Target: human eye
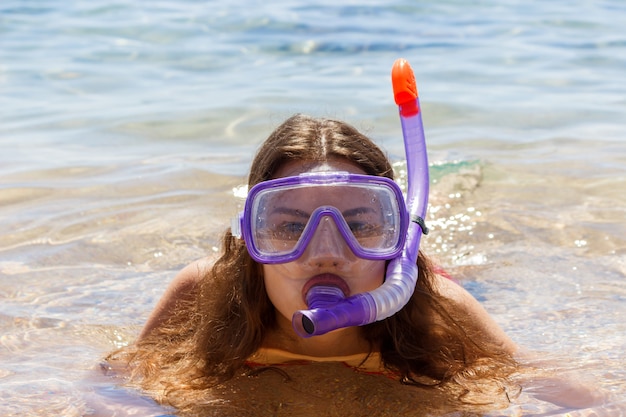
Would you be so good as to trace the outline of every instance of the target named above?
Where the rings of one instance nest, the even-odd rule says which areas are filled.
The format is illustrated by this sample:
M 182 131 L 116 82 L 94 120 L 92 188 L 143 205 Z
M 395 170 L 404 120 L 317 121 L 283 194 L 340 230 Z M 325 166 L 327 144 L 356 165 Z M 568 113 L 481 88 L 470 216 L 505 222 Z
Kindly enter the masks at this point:
M 297 240 L 301 235 L 306 225 L 305 223 L 296 221 L 284 221 L 277 225 L 273 229 L 273 235 L 275 239 L 286 240 Z
M 364 207 L 358 207 L 344 211 L 343 214 L 344 218 L 354 236 L 358 239 L 376 236 L 382 233 L 382 227 L 378 213 L 370 208 Z
M 348 224 L 353 235 L 357 238 L 369 237 L 379 235 L 381 232 L 381 226 L 376 224 L 371 223 L 364 221 L 352 221 L 348 223 Z
M 266 234 L 268 238 L 279 240 L 298 240 L 305 228 L 309 218 L 308 214 L 299 210 L 281 206 L 273 210 L 267 220 L 266 227 Z

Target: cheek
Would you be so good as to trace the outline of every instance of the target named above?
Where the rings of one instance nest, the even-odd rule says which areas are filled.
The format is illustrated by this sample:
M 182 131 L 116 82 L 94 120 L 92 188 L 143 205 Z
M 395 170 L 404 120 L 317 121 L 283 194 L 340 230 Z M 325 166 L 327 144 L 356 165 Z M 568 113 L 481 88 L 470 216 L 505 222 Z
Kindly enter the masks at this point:
M 275 308 L 285 315 L 290 317 L 293 312 L 300 309 L 306 308 L 302 295 L 302 289 L 306 280 L 298 279 L 303 274 L 296 262 L 284 264 L 263 265 L 265 285 L 268 296 Z M 357 262 L 352 263 L 348 269 L 338 273 L 347 281 L 352 294 L 361 293 L 371 291 L 381 286 L 384 281 L 386 261 L 370 261 L 361 259 Z
M 303 284 L 294 279 L 295 276 L 288 266 L 290 264 L 279 264 L 275 265 L 263 265 L 264 273 L 264 280 L 267 293 L 274 307 L 283 311 L 286 307 L 290 307 L 293 311 L 305 307 L 301 297 L 302 285 Z
M 263 266 L 264 278 L 267 290 L 274 287 L 282 287 L 287 289 L 295 285 L 296 280 L 292 279 L 295 277 L 294 272 L 289 267 L 290 264 L 264 264 Z
M 360 268 L 355 273 L 355 277 L 357 277 L 351 287 L 354 293 L 358 293 L 371 291 L 381 286 L 384 282 L 385 270 L 385 261 L 369 261 L 365 262 L 362 262 Z

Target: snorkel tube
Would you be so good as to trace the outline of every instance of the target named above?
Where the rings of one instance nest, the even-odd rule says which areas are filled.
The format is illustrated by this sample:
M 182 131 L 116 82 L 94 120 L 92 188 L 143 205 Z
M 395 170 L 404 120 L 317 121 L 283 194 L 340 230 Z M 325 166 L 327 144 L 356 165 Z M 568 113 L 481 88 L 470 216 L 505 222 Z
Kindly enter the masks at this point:
M 428 202 L 429 182 L 428 161 L 417 88 L 413 72 L 408 62 L 403 59 L 397 59 L 392 68 L 392 81 L 395 101 L 399 109 L 406 153 L 408 186 L 406 202 L 411 221 L 409 227 L 404 247 L 400 255 L 389 262 L 384 283 L 376 290 L 345 297 L 340 288 L 329 286 L 313 286 L 306 295 L 306 301 L 309 309 L 297 311 L 292 318 L 292 324 L 296 332 L 302 337 L 321 335 L 340 328 L 364 325 L 390 317 L 406 305 L 414 291 L 418 276 L 417 259 L 421 235 L 429 233 L 424 222 Z

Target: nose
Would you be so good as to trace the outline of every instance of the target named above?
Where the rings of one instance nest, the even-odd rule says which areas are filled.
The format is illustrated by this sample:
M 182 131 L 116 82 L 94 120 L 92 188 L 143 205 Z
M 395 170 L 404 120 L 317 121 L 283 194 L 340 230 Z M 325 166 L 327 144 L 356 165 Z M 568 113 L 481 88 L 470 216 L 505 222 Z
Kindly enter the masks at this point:
M 308 245 L 303 255 L 303 260 L 309 264 L 315 266 L 338 266 L 352 260 L 355 256 L 341 234 L 334 220 L 329 216 L 323 216 Z

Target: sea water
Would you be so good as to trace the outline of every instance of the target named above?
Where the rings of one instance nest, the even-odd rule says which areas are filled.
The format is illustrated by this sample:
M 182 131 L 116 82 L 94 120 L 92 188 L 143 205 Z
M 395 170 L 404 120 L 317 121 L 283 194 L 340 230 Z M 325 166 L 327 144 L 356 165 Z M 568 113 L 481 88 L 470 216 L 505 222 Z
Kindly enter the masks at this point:
M 626 392 L 626 73 L 626 5 L 620 0 L 559 2 L 429 0 L 280 2 L 244 1 L 33 1 L 3 0 L 0 4 L 0 416 L 160 415 L 169 412 L 137 393 L 120 388 L 118 381 L 93 377 L 99 361 L 110 351 L 131 342 L 176 271 L 191 261 L 219 250 L 219 238 L 242 203 L 234 194 L 245 181 L 248 166 L 258 145 L 283 119 L 297 112 L 346 120 L 373 138 L 400 165 L 404 154 L 398 117 L 391 93 L 390 70 L 395 58 L 408 58 L 416 73 L 432 167 L 431 203 L 428 219 L 432 232 L 421 245 L 467 288 L 519 345 L 547 357 L 563 371 L 585 376 L 586 382 L 609 395 L 605 403 L 585 412 L 601 415 L 624 415 Z M 569 411 L 522 394 L 508 414 L 562 414 Z

